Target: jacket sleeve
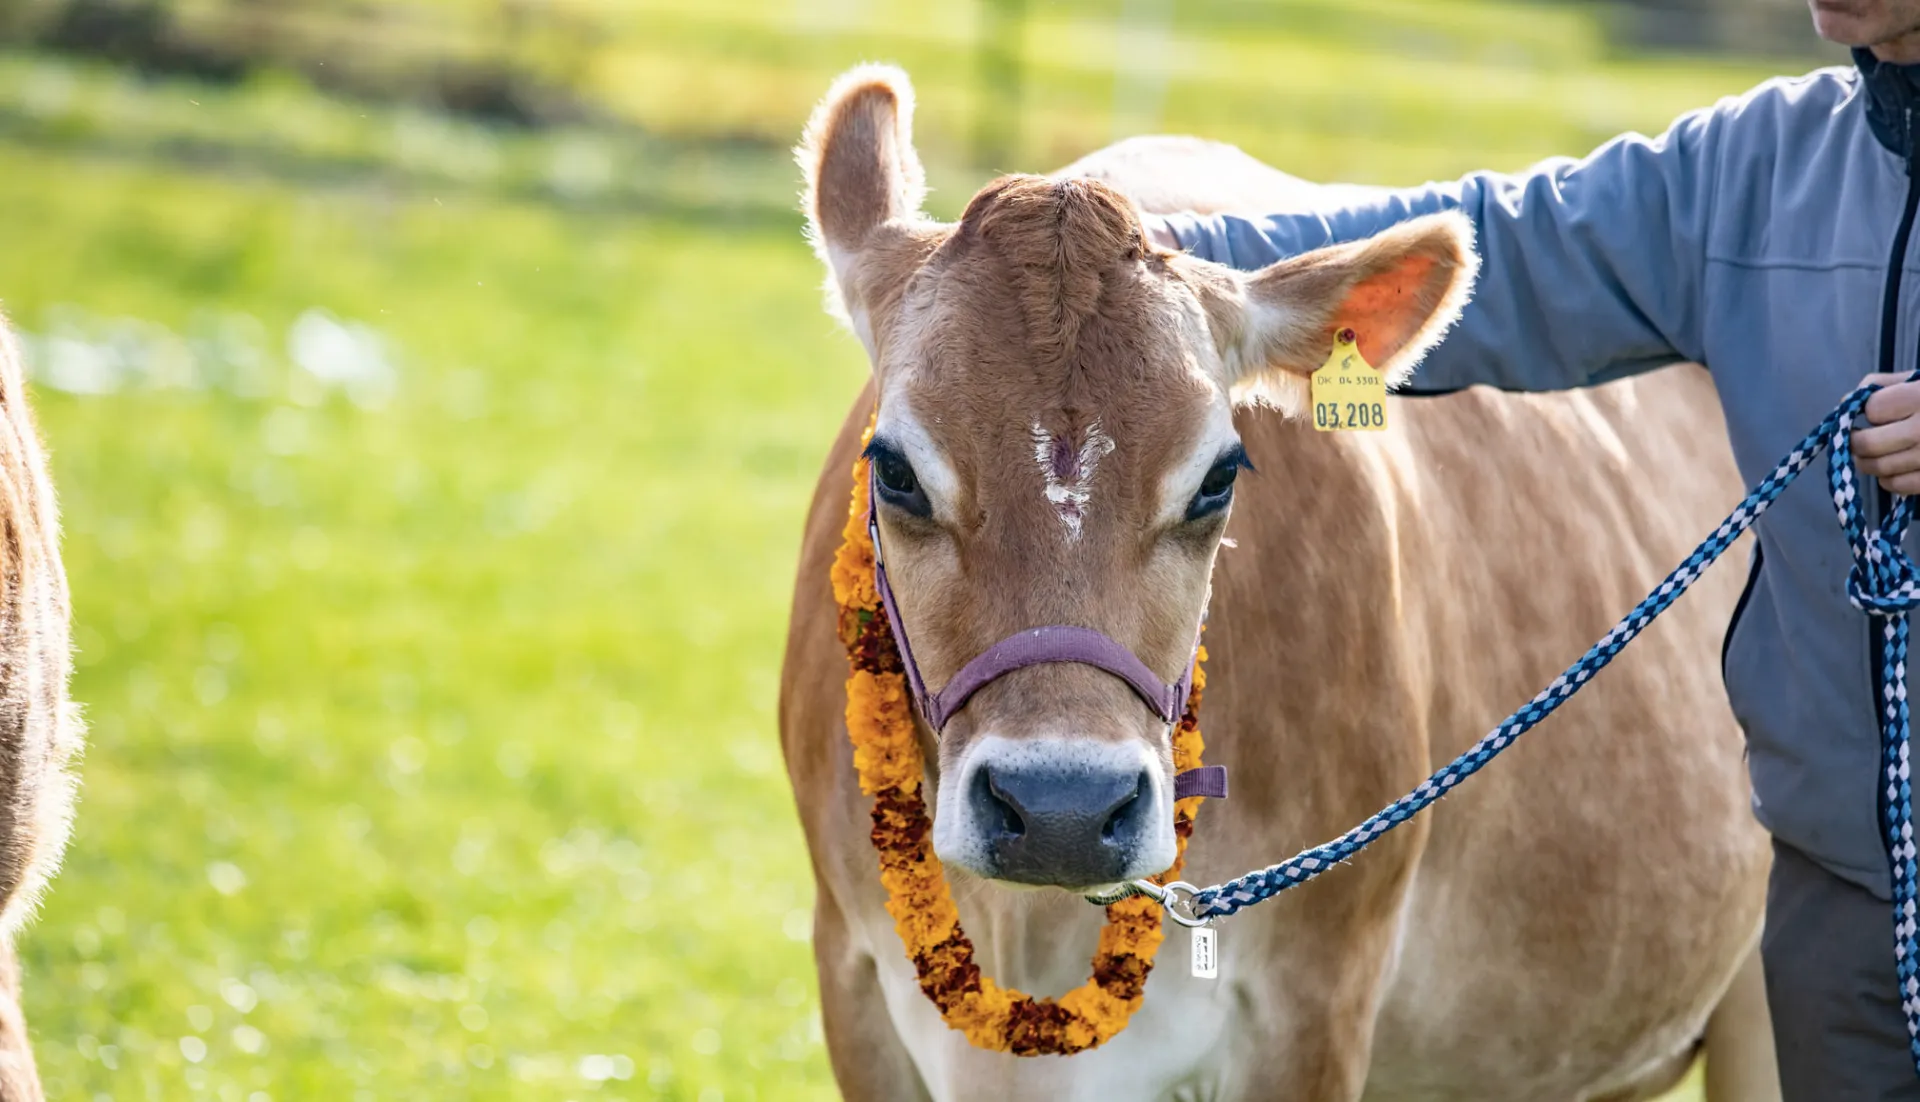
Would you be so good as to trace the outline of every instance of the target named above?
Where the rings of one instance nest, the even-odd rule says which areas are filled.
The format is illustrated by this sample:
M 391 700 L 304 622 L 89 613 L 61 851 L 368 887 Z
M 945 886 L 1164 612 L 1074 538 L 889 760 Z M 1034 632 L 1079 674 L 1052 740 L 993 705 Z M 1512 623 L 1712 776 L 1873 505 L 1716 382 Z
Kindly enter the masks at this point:
M 1606 381 L 1676 362 L 1703 359 L 1702 304 L 1717 149 L 1726 119 L 1711 109 L 1684 116 L 1658 139 L 1626 134 L 1581 160 L 1554 159 L 1516 176 L 1480 172 L 1457 181 L 1388 192 L 1342 209 L 1252 217 L 1168 215 L 1165 222 L 1182 246 L 1201 258 L 1248 270 L 1318 247 L 1362 239 L 1410 217 L 1457 208 L 1471 217 L 1482 264 L 1476 289 L 1460 320 L 1417 370 L 1406 391 L 1437 391 L 1479 384 L 1512 390 L 1557 390 Z

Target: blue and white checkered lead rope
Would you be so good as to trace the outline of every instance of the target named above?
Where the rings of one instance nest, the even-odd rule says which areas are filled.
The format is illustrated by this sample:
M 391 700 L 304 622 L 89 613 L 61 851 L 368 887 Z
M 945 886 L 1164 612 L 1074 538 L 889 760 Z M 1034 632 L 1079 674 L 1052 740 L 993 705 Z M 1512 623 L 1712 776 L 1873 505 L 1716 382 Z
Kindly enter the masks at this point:
M 1834 505 L 1854 554 L 1847 589 L 1852 604 L 1884 622 L 1881 735 L 1886 784 L 1885 831 L 1892 875 L 1897 973 L 1916 1071 L 1920 1073 L 1920 939 L 1917 935 L 1916 880 L 1920 876 L 1913 833 L 1908 744 L 1909 724 L 1905 673 L 1909 633 L 1908 612 L 1920 602 L 1920 573 L 1899 546 L 1911 518 L 1910 499 L 1899 497 L 1878 530 L 1869 531 L 1863 521 L 1852 466 L 1851 436 L 1853 423 L 1877 385 L 1855 390 L 1793 449 L 1697 549 L 1593 647 L 1546 688 L 1470 748 L 1403 797 L 1338 838 L 1272 866 L 1193 893 L 1186 906 L 1197 921 L 1225 917 L 1310 880 L 1354 856 L 1394 828 L 1414 817 L 1484 766 L 1569 699 L 1679 597 L 1757 520 L 1820 453 L 1829 448 L 1829 479 Z

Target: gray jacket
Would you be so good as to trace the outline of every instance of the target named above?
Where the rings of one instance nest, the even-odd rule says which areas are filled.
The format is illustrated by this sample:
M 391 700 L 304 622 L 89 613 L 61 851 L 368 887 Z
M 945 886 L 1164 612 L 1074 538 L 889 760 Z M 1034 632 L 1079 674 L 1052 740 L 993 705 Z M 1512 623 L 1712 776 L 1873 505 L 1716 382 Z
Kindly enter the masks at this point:
M 1740 470 L 1755 483 L 1866 374 L 1920 368 L 1920 273 L 1908 244 L 1920 191 L 1909 154 L 1920 108 L 1920 69 L 1879 64 L 1861 52 L 1857 67 L 1773 81 L 1681 119 L 1659 139 L 1625 135 L 1580 161 L 1554 159 L 1518 176 L 1479 174 L 1451 183 L 1395 191 L 1343 208 L 1255 217 L 1169 217 L 1168 228 L 1197 256 L 1248 269 L 1329 243 L 1359 239 L 1414 215 L 1458 208 L 1474 219 L 1483 264 L 1476 294 L 1462 319 L 1416 373 L 1410 390 L 1442 391 L 1474 384 L 1533 391 L 1579 387 L 1688 359 L 1706 364 L 1716 380 Z M 1733 707 L 1748 736 L 1756 815 L 1775 835 L 1844 877 L 1887 897 L 1889 876 L 1879 817 L 1877 625 L 1847 602 L 1844 584 L 1851 558 L 1817 469 L 1796 483 L 1762 522 L 1751 574 L 1723 649 L 1722 665 Z M 1886 509 L 1885 493 L 1867 494 L 1870 524 Z

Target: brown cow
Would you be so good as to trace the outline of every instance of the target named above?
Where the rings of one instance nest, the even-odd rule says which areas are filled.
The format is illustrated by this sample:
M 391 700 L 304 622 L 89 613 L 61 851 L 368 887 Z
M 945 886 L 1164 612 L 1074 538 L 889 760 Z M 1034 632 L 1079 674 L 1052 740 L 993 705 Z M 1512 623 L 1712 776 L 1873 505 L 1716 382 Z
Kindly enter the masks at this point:
M 1244 1099 L 1268 1102 L 1440 1099 L 1534 1102 L 1647 1098 L 1672 1085 L 1706 1042 L 1715 1099 L 1773 1098 L 1771 1049 L 1755 960 L 1767 860 L 1714 658 L 1739 578 L 1718 571 L 1542 729 L 1438 807 L 1340 870 L 1223 923 L 1219 979 L 1191 979 L 1176 931 L 1130 1027 L 1103 1047 L 1071 1057 L 1019 1058 L 970 1047 L 922 995 L 887 913 L 843 722 L 845 666 L 828 579 L 861 430 L 876 404 L 881 540 L 915 658 L 934 689 L 997 639 L 1045 623 L 1095 628 L 1126 645 L 1164 680 L 1177 678 L 1208 600 L 1207 760 L 1231 767 L 1233 798 L 1204 806 L 1186 878 L 1211 884 L 1335 836 L 1412 787 L 1549 681 L 1709 530 L 1740 492 L 1709 379 L 1693 367 L 1551 398 L 1466 393 L 1391 402 L 1390 432 L 1320 434 L 1288 413 L 1341 326 L 1355 327 L 1367 358 L 1401 378 L 1460 309 L 1474 265 L 1465 224 L 1444 215 L 1242 275 L 1150 245 L 1130 194 L 1163 209 L 1294 201 L 1304 186 L 1217 145 L 1129 143 L 1055 177 L 1005 177 L 979 192 L 955 226 L 925 218 L 904 75 L 866 68 L 843 76 L 814 116 L 801 151 L 813 232 L 832 295 L 875 367 L 828 457 L 806 528 L 781 695 L 783 746 L 817 875 L 815 943 L 829 1052 L 849 1099 Z M 1162 870 L 1172 858 L 1169 729 L 1119 678 L 1085 665 L 1024 667 L 980 690 L 926 746 L 935 840 L 983 968 L 1002 984 L 1054 996 L 1083 981 L 1103 915 L 1081 890 Z M 1242 445 L 1259 473 L 1234 480 Z
M 45 460 L 28 406 L 22 362 L 4 320 L 0 317 L 0 530 L 5 534 L 0 550 L 0 1102 L 34 1102 L 42 1097 L 20 1001 L 20 977 L 12 942 L 58 866 L 68 835 L 77 782 L 67 768 L 84 741 L 77 708 L 68 700 L 70 604 L 60 553 L 56 503 Z

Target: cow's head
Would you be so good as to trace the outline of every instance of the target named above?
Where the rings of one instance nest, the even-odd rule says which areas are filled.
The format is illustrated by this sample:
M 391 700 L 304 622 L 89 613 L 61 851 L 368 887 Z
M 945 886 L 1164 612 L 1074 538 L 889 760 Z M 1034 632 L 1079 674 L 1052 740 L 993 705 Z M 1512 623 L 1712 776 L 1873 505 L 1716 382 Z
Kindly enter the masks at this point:
M 901 618 L 928 686 L 937 689 L 993 644 L 1023 629 L 1055 624 L 1094 628 L 1128 647 L 1160 678 L 1174 683 L 1190 660 L 1237 474 L 1249 466 L 1232 417 L 1236 405 L 1259 400 L 1294 409 L 1341 327 L 1353 326 L 1368 360 L 1402 377 L 1457 313 L 1474 269 L 1467 226 L 1454 216 L 1415 220 L 1365 243 L 1324 249 L 1246 275 L 1154 247 L 1129 199 L 1099 182 L 1015 176 L 997 180 L 974 197 L 957 226 L 921 214 L 922 172 L 910 139 L 910 87 L 898 71 L 866 67 L 843 76 L 814 115 L 801 150 L 813 242 L 829 270 L 829 297 L 869 352 L 880 397 L 872 446 L 879 528 Z M 1080 889 L 1163 872 L 1174 860 L 1170 727 L 1116 676 L 1086 665 L 1050 664 L 1022 668 L 988 684 L 949 720 L 939 738 L 935 846 L 941 860 L 990 879 Z

